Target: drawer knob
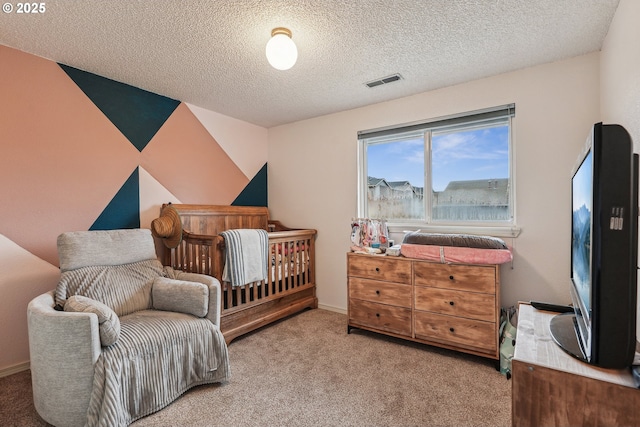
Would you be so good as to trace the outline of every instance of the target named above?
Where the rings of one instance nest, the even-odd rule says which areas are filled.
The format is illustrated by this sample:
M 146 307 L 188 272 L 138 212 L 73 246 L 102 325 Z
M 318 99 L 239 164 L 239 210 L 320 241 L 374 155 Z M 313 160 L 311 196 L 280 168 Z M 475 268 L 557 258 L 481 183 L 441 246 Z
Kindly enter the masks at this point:
M 378 290 L 375 291 L 377 295 L 380 295 L 380 291 Z
M 453 327 L 451 327 L 449 328 L 450 332 L 453 332 L 451 333 L 455 332 L 455 329 Z
M 449 304 L 449 305 L 454 306 L 454 301 L 450 301 Z
M 376 272 L 379 272 L 380 270 L 379 266 L 378 268 L 377 266 L 375 269 Z
M 379 319 L 380 315 L 379 313 L 378 313 L 376 313 L 376 317 L 378 317 Z
M 449 278 L 450 280 L 454 280 L 454 276 L 452 275 L 450 275 Z

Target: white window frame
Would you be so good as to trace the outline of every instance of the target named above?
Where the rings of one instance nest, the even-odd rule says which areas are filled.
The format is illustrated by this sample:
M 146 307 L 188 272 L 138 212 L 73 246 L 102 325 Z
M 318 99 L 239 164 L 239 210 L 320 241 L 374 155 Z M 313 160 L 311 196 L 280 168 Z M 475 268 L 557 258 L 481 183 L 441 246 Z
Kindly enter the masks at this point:
M 485 234 L 500 237 L 517 237 L 521 231 L 516 222 L 515 148 L 514 131 L 515 104 L 509 104 L 501 106 L 423 121 L 358 132 L 358 217 L 367 217 L 367 202 L 368 177 L 366 152 L 370 143 L 379 143 L 387 139 L 398 139 L 396 135 L 407 134 L 424 135 L 425 149 L 424 188 L 425 220 L 402 220 L 386 219 L 390 232 L 414 231 L 419 229 L 425 232 L 452 233 Z M 449 127 L 453 129 L 460 126 L 476 123 L 480 126 L 486 126 L 496 122 L 500 122 L 508 120 L 509 134 L 509 195 L 511 215 L 511 220 L 489 222 L 433 221 L 431 217 L 431 173 L 430 169 L 431 161 L 431 133 L 440 131 Z

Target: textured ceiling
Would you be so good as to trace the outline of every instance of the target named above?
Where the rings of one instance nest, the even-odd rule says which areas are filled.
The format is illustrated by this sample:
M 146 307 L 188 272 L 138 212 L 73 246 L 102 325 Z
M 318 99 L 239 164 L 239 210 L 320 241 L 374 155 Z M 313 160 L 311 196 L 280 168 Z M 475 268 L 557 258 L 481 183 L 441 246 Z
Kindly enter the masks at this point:
M 467 81 L 600 50 L 619 0 L 223 0 L 46 0 L 44 14 L 16 14 L 17 0 L 2 0 L 15 6 L 12 13 L 0 13 L 0 43 L 40 56 L 265 127 L 269 127 L 410 95 Z M 269 66 L 264 53 L 271 29 L 280 26 L 290 27 L 299 52 L 298 63 L 289 71 L 277 71 Z M 369 89 L 364 83 L 399 72 L 403 80 Z

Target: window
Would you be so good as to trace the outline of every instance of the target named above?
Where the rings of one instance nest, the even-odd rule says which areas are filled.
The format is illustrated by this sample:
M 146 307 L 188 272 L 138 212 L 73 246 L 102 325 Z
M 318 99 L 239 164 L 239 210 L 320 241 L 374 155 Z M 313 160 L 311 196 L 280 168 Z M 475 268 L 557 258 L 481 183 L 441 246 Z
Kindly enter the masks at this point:
M 516 106 L 509 105 L 446 118 L 382 129 L 359 132 L 359 215 L 372 218 L 384 218 L 391 224 L 408 225 L 442 231 L 454 230 L 491 229 L 492 234 L 513 236 L 515 228 L 511 128 Z

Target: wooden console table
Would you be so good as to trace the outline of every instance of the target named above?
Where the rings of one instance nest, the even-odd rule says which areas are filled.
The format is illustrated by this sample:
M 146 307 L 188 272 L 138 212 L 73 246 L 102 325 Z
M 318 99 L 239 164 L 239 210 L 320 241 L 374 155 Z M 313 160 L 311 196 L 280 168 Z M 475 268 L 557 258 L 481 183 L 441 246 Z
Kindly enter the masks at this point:
M 527 304 L 520 304 L 515 352 L 512 362 L 512 426 L 640 426 L 640 391 L 636 387 L 630 371 L 597 368 L 580 361 L 565 353 L 553 340 L 549 331 L 549 321 L 556 313 L 540 311 Z

